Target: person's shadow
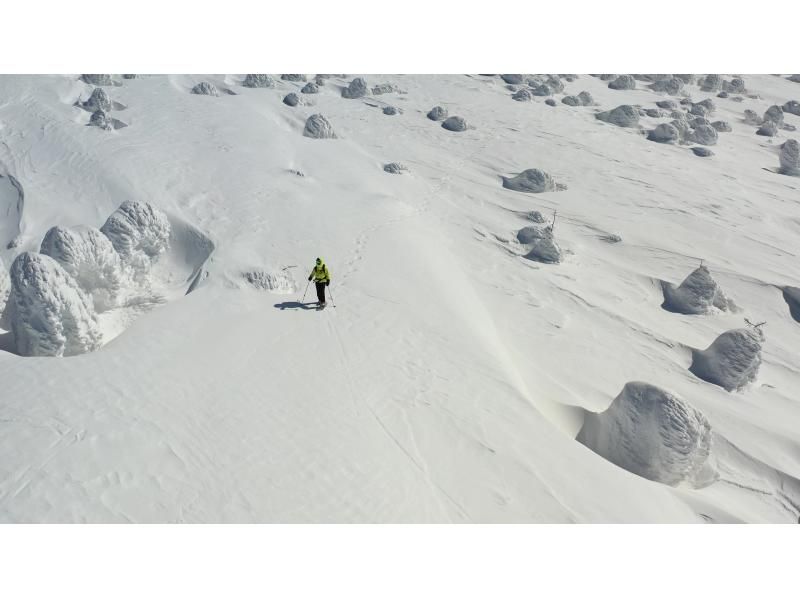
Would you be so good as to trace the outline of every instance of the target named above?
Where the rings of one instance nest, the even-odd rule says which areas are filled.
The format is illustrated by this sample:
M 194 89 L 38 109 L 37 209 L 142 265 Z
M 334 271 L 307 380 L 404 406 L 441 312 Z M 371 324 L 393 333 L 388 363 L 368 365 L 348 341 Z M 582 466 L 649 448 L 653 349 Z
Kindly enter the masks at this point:
M 274 307 L 281 310 L 290 309 L 296 309 L 309 310 L 316 309 L 317 302 L 304 303 L 296 301 L 286 301 L 286 302 L 275 304 Z

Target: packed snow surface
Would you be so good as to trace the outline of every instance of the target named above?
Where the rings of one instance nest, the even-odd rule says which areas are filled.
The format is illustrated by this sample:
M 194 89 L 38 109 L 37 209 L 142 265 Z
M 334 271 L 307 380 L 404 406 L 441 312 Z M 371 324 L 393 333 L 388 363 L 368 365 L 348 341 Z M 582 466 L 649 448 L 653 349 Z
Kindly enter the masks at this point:
M 609 77 L 522 74 L 508 83 L 496 75 L 353 75 L 268 77 L 239 74 L 82 78 L 78 75 L 3 76 L 0 93 L 0 294 L 10 291 L 0 322 L 0 521 L 23 522 L 798 522 L 800 499 L 800 327 L 798 323 L 800 182 L 779 167 L 786 129 L 767 139 L 742 118 L 798 99 L 799 87 L 785 76 L 743 74 L 748 95 L 717 96 L 724 88 L 741 89 L 737 76 L 634 75 L 635 89 L 608 89 Z M 701 314 L 662 309 L 665 280 L 677 284 L 703 262 L 740 311 L 717 309 L 705 286 L 699 296 Z M 717 136 L 713 158 L 698 159 L 683 143 L 653 143 L 645 134 L 670 121 L 685 141 L 710 120 L 703 100 L 733 129 Z M 99 131 L 81 105 L 99 84 L 125 109 L 126 127 Z M 532 166 L 569 187 L 557 193 L 520 193 L 500 183 Z M 762 326 L 757 373 L 749 342 L 708 351 L 726 331 L 749 331 L 743 319 Z M 314 288 L 306 280 L 318 255 L 332 271 L 328 308 L 316 312 Z M 530 253 L 557 241 L 559 263 L 543 263 Z M 530 101 L 513 102 L 508 84 L 537 89 Z M 596 108 L 568 107 L 562 98 L 589 93 Z M 693 370 L 734 382 L 736 393 L 696 376 Z M 470 124 L 455 134 L 440 125 L 451 114 Z M 215 87 L 221 97 L 199 97 L 189 92 L 202 82 Z M 325 82 L 316 95 L 299 94 L 306 81 Z M 371 91 L 385 81 L 402 91 L 389 96 Z M 800 116 L 783 109 L 783 126 L 800 126 Z M 305 98 L 292 109 L 281 102 L 290 91 Z M 97 231 L 111 243 L 123 270 L 118 293 L 116 259 Z M 395 161 L 409 172 L 395 177 L 382 168 Z M 403 113 L 388 119 L 381 110 L 390 103 Z M 692 367 L 700 352 L 707 354 L 705 368 Z M 794 165 L 791 143 L 782 163 Z M 341 96 L 357 78 L 354 97 Z

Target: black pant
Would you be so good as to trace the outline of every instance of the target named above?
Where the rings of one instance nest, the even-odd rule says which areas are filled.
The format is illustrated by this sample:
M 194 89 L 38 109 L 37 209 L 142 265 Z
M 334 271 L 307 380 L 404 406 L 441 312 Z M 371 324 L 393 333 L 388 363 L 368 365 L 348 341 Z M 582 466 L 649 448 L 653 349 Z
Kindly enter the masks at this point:
M 325 297 L 325 290 L 326 282 L 315 282 L 316 289 L 318 300 L 321 304 L 326 302 Z

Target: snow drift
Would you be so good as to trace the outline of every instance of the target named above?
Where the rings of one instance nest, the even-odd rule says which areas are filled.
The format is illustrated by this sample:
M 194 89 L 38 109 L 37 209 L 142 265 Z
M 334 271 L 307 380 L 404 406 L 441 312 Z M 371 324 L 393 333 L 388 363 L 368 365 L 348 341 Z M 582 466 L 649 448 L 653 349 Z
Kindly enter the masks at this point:
M 529 226 L 521 229 L 517 235 L 517 240 L 523 245 L 527 246 L 527 253 L 524 257 L 533 261 L 550 264 L 556 264 L 561 262 L 562 258 L 562 253 L 561 249 L 554 239 L 552 228 L 548 226 L 542 227 Z
M 528 193 L 539 193 L 564 190 L 566 186 L 557 184 L 550 174 L 536 168 L 531 168 L 524 171 L 514 177 L 501 177 L 503 187 L 511 190 Z
M 761 354 L 764 335 L 759 328 L 750 328 L 729 330 L 720 335 L 706 350 L 692 350 L 693 359 L 690 370 L 693 374 L 702 379 L 717 385 L 730 392 L 741 389 L 749 383 L 755 381 L 761 362 Z
M 576 439 L 596 453 L 618 466 L 644 478 L 672 486 L 685 485 L 696 488 L 706 486 L 715 481 L 716 473 L 712 457 L 713 442 L 711 425 L 702 413 L 674 395 L 658 387 L 642 382 L 628 382 L 606 411 L 596 414 L 588 413 Z

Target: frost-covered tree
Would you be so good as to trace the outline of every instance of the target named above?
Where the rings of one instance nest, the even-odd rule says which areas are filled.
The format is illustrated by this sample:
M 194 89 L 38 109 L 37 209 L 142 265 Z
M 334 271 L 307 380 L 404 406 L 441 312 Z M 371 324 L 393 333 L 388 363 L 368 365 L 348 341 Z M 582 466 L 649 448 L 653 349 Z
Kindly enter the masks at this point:
M 120 257 L 123 264 L 131 268 L 136 277 L 147 273 L 152 265 L 169 247 L 171 227 L 167 214 L 147 202 L 125 201 L 107 220 L 99 230 L 108 238 Z

